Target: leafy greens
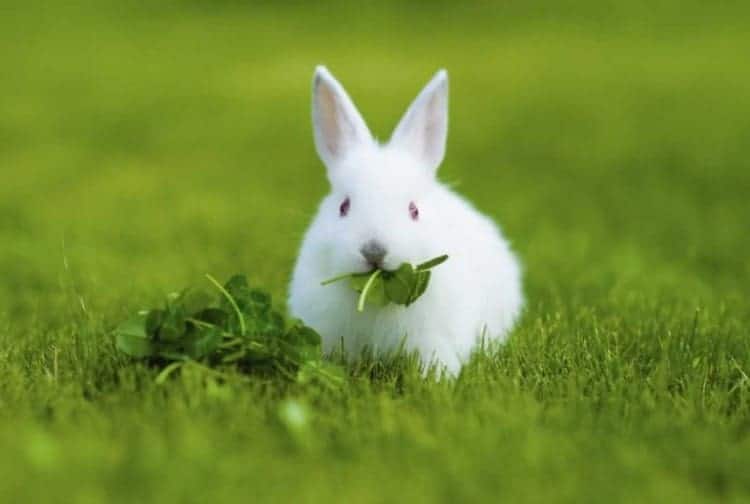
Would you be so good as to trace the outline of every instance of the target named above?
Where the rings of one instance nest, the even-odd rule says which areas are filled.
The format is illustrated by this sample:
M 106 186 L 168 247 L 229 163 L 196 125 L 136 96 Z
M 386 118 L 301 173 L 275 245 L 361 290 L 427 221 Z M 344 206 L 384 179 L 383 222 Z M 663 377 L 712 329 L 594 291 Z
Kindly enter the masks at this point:
M 380 269 L 376 269 L 370 272 L 344 274 L 322 282 L 323 286 L 348 278 L 350 287 L 360 294 L 358 300 L 357 308 L 359 312 L 363 312 L 366 301 L 375 306 L 384 306 L 391 303 L 409 306 L 414 302 L 425 292 L 431 276 L 431 269 L 443 263 L 449 258 L 445 254 L 415 266 L 408 263 L 403 263 L 396 269 L 391 271 Z
M 145 359 L 164 367 L 156 380 L 161 383 L 174 371 L 187 364 L 198 364 L 213 368 L 217 372 L 231 368 L 244 372 L 267 374 L 279 374 L 293 381 L 304 382 L 313 379 L 328 385 L 338 385 L 343 379 L 343 371 L 338 367 L 322 360 L 321 339 L 317 332 L 299 321 L 287 324 L 283 316 L 272 307 L 271 296 L 263 290 L 250 287 L 244 275 L 234 275 L 223 285 L 207 274 L 208 279 L 219 291 L 219 296 L 212 296 L 201 290 L 188 289 L 169 295 L 163 307 L 142 311 L 115 328 L 116 347 L 131 357 Z

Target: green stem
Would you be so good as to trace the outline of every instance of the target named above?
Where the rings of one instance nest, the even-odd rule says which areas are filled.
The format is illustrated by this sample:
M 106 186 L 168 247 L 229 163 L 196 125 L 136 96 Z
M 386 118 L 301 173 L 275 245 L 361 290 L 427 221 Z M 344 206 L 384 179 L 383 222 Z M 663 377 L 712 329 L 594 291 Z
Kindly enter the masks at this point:
M 207 328 L 216 328 L 218 327 L 214 324 L 213 324 L 193 318 L 186 318 L 185 320 L 194 324 L 197 326 Z
M 361 313 L 364 309 L 366 298 L 373 285 L 375 281 L 381 274 L 381 270 L 377 268 L 372 274 L 364 286 L 362 291 L 359 297 L 357 309 Z
M 185 363 L 185 361 L 177 361 L 173 362 L 167 366 L 159 373 L 155 379 L 155 383 L 159 385 L 164 384 L 166 380 L 173 372 L 182 367 Z
M 344 279 L 352 276 L 351 272 L 346 274 L 343 274 L 332 278 L 321 282 L 321 285 L 324 286 Z
M 246 327 L 244 318 L 236 302 L 229 292 L 213 277 L 209 274 L 206 274 L 207 279 L 216 286 L 219 290 L 227 299 L 230 303 L 234 310 L 239 320 L 241 336 L 245 337 L 246 331 Z

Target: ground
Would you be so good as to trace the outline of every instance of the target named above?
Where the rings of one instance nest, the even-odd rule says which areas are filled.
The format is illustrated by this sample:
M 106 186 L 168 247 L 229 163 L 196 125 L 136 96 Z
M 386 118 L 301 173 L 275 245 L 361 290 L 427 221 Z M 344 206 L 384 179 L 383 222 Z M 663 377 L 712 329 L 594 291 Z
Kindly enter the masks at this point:
M 750 42 L 742 3 L 517 4 L 470 6 L 448 1 L 409 6 L 393 3 L 315 7 L 293 2 L 247 6 L 240 2 L 78 3 L 41 7 L 11 0 L 0 8 L 0 274 L 0 502 L 141 502 L 245 500 L 374 502 L 411 501 L 750 501 L 750 262 L 748 145 L 750 141 Z M 187 372 L 162 386 L 152 383 L 156 372 L 115 352 L 110 330 L 129 313 L 159 301 L 169 290 L 205 282 L 203 274 L 245 273 L 282 303 L 300 238 L 326 188 L 323 168 L 315 156 L 309 123 L 311 70 L 325 63 L 347 87 L 378 137 L 386 139 L 403 110 L 438 67 L 448 68 L 451 80 L 451 114 L 447 157 L 439 175 L 499 222 L 524 263 L 527 310 L 506 346 L 481 350 L 456 381 L 421 376 L 414 363 L 398 362 L 369 371 L 354 368 L 345 389 L 334 391 L 271 380 L 214 382 Z

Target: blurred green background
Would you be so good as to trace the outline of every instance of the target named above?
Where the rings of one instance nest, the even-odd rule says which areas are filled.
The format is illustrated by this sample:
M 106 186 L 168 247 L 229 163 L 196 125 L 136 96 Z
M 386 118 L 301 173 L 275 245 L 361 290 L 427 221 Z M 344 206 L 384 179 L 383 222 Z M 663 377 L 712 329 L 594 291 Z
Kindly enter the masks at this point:
M 79 502 L 143 498 L 323 498 L 378 502 L 390 499 L 567 499 L 694 498 L 750 499 L 748 425 L 749 234 L 750 42 L 747 2 L 335 2 L 4 2 L 0 6 L 0 347 L 0 497 L 7 501 L 65 494 Z M 214 276 L 245 272 L 282 302 L 301 236 L 326 188 L 324 169 L 314 153 L 309 117 L 311 74 L 318 63 L 326 64 L 347 88 L 376 136 L 385 140 L 410 101 L 439 67 L 450 71 L 451 101 L 448 149 L 440 176 L 499 222 L 525 264 L 528 311 L 508 351 L 529 346 L 531 359 L 506 367 L 477 368 L 472 385 L 401 382 L 341 397 L 319 397 L 297 390 L 319 434 L 304 451 L 295 451 L 274 419 L 283 394 L 269 385 L 237 394 L 231 405 L 210 402 L 210 393 L 179 383 L 171 394 L 149 386 L 150 373 L 112 355 L 106 332 L 128 312 L 159 300 L 164 292 Z M 605 379 L 596 359 L 579 362 L 592 381 L 575 385 L 565 355 L 581 355 L 581 344 L 619 355 L 617 345 L 596 347 L 599 331 L 651 349 L 659 363 L 661 336 L 678 338 L 706 327 L 700 343 L 681 347 L 681 367 L 666 361 L 664 396 L 644 397 L 653 377 L 622 375 L 639 392 L 611 407 L 586 395 Z M 698 388 L 716 374 L 731 409 L 681 410 L 677 400 L 655 413 L 644 406 L 676 392 L 670 379 L 677 368 Z M 720 338 L 733 342 L 720 367 L 705 360 Z M 652 354 L 633 352 L 633 370 Z M 535 387 L 523 380 L 537 370 L 541 378 Z M 542 332 L 546 346 L 534 347 Z

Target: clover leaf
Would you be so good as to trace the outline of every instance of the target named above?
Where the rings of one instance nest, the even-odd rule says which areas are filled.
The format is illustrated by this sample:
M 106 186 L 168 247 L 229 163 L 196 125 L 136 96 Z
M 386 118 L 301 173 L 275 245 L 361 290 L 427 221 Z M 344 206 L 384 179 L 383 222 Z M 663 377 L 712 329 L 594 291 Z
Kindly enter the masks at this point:
M 362 313 L 366 302 L 376 306 L 384 306 L 391 303 L 408 306 L 415 302 L 426 291 L 431 275 L 431 269 L 443 263 L 448 259 L 448 255 L 442 255 L 415 266 L 408 263 L 403 263 L 394 270 L 375 269 L 371 272 L 343 274 L 322 282 L 324 286 L 348 278 L 352 289 L 359 293 L 357 308 Z
M 341 384 L 340 373 L 332 370 L 336 365 L 322 362 L 321 337 L 311 328 L 298 321 L 288 326 L 283 316 L 273 308 L 271 296 L 266 291 L 250 286 L 245 276 L 235 275 L 222 285 L 210 276 L 206 276 L 218 292 L 213 296 L 199 290 L 189 289 L 169 295 L 162 306 L 141 312 L 118 325 L 114 332 L 117 349 L 132 357 L 146 360 L 162 368 L 155 381 L 162 383 L 171 375 L 185 365 L 209 366 L 218 375 L 230 367 L 248 373 L 272 373 L 302 383 L 317 379 L 324 385 Z

